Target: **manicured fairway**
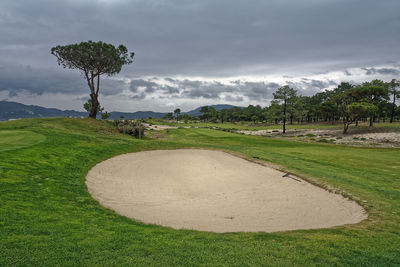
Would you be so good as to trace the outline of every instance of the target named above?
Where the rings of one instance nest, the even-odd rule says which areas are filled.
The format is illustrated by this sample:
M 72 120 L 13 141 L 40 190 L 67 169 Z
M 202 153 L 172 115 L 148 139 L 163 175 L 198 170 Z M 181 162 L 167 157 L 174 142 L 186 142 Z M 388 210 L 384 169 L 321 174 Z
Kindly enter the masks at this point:
M 53 265 L 145 265 L 150 266 L 181 265 L 228 265 L 232 266 L 261 265 L 352 265 L 400 265 L 400 150 L 346 147 L 327 144 L 312 144 L 241 135 L 206 129 L 179 129 L 169 130 L 165 137 L 157 140 L 138 140 L 117 133 L 109 123 L 84 119 L 32 119 L 0 123 L 0 131 L 29 131 L 47 137 L 43 142 L 22 148 L 0 151 L 0 266 Z M 153 149 L 171 149 L 197 147 L 231 151 L 250 158 L 254 157 L 280 165 L 284 170 L 289 170 L 318 184 L 333 186 L 358 200 L 369 211 L 369 218 L 358 224 L 326 229 L 293 231 L 276 233 L 229 233 L 221 234 L 172 229 L 153 225 L 146 225 L 123 217 L 100 206 L 89 194 L 85 185 L 85 175 L 96 163 L 122 153 Z
M 45 140 L 45 136 L 29 131 L 20 131 L 4 130 L 0 130 L 0 151 L 10 150 L 19 149 L 17 148 L 27 147 L 41 142 Z

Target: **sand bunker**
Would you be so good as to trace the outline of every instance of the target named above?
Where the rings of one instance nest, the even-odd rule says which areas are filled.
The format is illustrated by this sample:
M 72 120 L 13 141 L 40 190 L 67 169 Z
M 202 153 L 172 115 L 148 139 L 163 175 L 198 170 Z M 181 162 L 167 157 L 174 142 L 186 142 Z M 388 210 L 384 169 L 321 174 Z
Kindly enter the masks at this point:
M 181 150 L 166 150 L 148 151 L 121 155 L 102 162 L 89 171 L 86 181 L 90 194 L 104 206 L 113 210 L 122 215 L 147 223 L 157 224 L 178 229 L 191 229 L 216 232 L 235 232 L 239 231 L 250 232 L 270 232 L 300 229 L 322 228 L 359 222 L 367 217 L 363 208 L 356 203 L 322 189 L 295 177 L 299 181 L 289 178 L 282 178 L 282 172 L 243 159 L 224 152 L 203 150 L 183 149 Z

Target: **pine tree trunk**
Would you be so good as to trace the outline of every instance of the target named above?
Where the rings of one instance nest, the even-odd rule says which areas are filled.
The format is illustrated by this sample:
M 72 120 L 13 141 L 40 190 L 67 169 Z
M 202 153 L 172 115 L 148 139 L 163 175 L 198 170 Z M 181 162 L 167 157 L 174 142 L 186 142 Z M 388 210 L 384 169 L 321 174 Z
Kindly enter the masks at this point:
M 91 109 L 89 113 L 89 118 L 91 118 L 96 119 L 97 115 L 98 108 L 99 104 L 97 97 L 95 94 L 92 94 L 90 95 L 91 99 Z
M 344 129 L 343 134 L 347 134 L 349 126 L 350 125 L 346 122 L 344 125 Z
M 350 122 L 348 117 L 344 118 L 343 121 L 344 125 L 343 134 L 347 134 L 349 126 L 351 123 L 352 122 Z
M 343 134 L 347 134 L 348 126 L 348 125 L 345 121 L 344 126 Z
M 283 124 L 283 134 L 285 134 L 286 130 L 286 99 L 284 102 L 284 109 Z
M 393 97 L 393 103 L 391 112 L 390 123 L 393 123 L 394 116 L 396 104 L 395 103 L 396 99 L 396 95 L 394 92 Z
M 91 118 L 96 119 L 97 115 L 97 112 L 99 107 L 98 96 L 100 81 L 100 75 L 97 75 L 97 89 L 96 91 L 94 79 L 96 77 L 95 76 L 92 71 L 89 77 L 89 72 L 87 71 L 85 71 L 85 76 L 87 80 L 89 88 L 90 88 L 91 108 L 89 112 L 89 116 L 87 117 Z

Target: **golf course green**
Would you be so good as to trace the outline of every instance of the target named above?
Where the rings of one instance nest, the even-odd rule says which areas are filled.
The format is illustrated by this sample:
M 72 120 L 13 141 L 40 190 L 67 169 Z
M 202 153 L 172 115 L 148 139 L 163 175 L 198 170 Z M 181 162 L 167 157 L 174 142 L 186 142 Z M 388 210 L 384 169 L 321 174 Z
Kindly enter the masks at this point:
M 0 151 L 11 150 L 30 146 L 44 141 L 45 140 L 45 136 L 40 134 L 29 131 L 16 131 L 12 130 L 8 131 L 4 131 L 0 131 Z
M 113 266 L 126 265 L 145 266 L 196 266 L 200 265 L 227 266 L 259 266 L 263 265 L 296 266 L 322 266 L 333 265 L 370 266 L 391 266 L 400 265 L 400 149 L 355 147 L 328 144 L 295 142 L 287 140 L 243 135 L 203 128 L 171 129 L 163 132 L 153 139 L 148 137 L 139 140 L 127 135 L 120 134 L 110 122 L 86 119 L 50 118 L 46 119 L 25 119 L 0 123 L 0 266 L 55 265 L 90 265 Z M 188 230 L 176 230 L 166 227 L 144 224 L 122 216 L 102 206 L 91 197 L 85 184 L 85 176 L 94 165 L 119 154 L 147 150 L 177 149 L 178 148 L 201 148 L 231 152 L 251 160 L 270 162 L 315 184 L 342 194 L 358 202 L 368 213 L 368 218 L 359 223 L 324 229 L 303 230 L 269 233 L 217 233 Z

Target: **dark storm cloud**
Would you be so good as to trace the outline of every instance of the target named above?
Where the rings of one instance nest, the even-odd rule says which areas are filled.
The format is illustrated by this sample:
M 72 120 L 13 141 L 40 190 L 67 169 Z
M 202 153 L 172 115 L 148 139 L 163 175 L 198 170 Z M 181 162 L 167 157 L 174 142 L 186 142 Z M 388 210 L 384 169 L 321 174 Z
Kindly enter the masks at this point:
M 241 83 L 241 87 L 244 92 L 244 95 L 248 97 L 251 100 L 266 100 L 271 99 L 274 91 L 280 87 L 280 85 L 276 83 L 253 82 L 252 82 L 246 82 L 242 84 Z
M 327 89 L 333 86 L 335 86 L 338 84 L 334 81 L 330 80 L 326 81 L 311 79 L 304 78 L 299 82 L 295 82 L 289 81 L 285 82 L 290 86 L 297 90 L 300 95 L 309 96 L 319 92 L 324 91 L 324 89 Z
M 280 85 L 276 83 L 256 82 L 252 82 L 236 80 L 227 84 L 216 81 L 211 81 L 188 80 L 186 79 L 182 81 L 174 80 L 173 82 L 178 89 L 182 92 L 181 97 L 192 98 L 219 99 L 224 96 L 226 100 L 233 99 L 236 101 L 243 100 L 243 96 L 251 100 L 261 100 L 268 99 L 272 96 L 272 92 L 276 90 Z M 236 96 L 231 95 L 236 93 Z
M 0 91 L 8 91 L 10 95 L 15 96 L 22 92 L 26 92 L 33 95 L 41 95 L 44 93 L 65 93 L 70 94 L 81 93 L 87 91 L 86 86 L 82 77 L 75 73 L 63 73 L 41 69 L 37 69 L 29 66 L 11 66 L 9 65 L 0 67 Z
M 101 83 L 100 94 L 107 96 L 118 95 L 122 93 L 127 86 L 126 82 L 121 80 L 112 79 L 107 77 L 103 77 L 101 80 L 100 85 Z
M 140 87 L 143 87 L 147 93 L 151 93 L 155 91 L 155 87 L 157 87 L 157 85 L 155 82 L 147 81 L 146 81 L 142 79 L 135 79 L 137 80 L 132 80 L 130 83 L 130 90 L 135 93 L 138 92 Z
M 385 75 L 393 75 L 397 76 L 400 74 L 400 70 L 395 68 L 377 68 L 371 67 L 373 68 L 362 68 L 366 73 L 366 75 L 374 75 L 378 74 Z
M 230 85 L 223 84 L 220 82 L 215 81 L 211 82 L 197 81 L 183 80 L 185 81 L 177 82 L 177 86 L 182 89 L 182 97 L 191 98 L 195 98 L 216 99 L 221 98 L 221 94 L 226 93 L 238 92 L 238 87 Z
M 163 86 L 162 89 L 163 89 L 165 93 L 170 94 L 179 94 L 180 92 L 181 91 L 177 88 L 172 86 L 165 85 L 167 86 Z
M 133 95 L 134 96 L 130 96 L 131 99 L 138 100 L 143 100 L 146 96 L 147 95 L 143 92 L 141 92 L 141 93 Z
M 48 52 L 51 46 L 91 39 L 102 40 L 116 44 L 122 43 L 137 53 L 134 65 L 126 69 L 125 73 L 162 76 L 181 75 L 224 75 L 249 74 L 253 66 L 266 65 L 262 72 L 294 66 L 306 66 L 319 62 L 322 66 L 326 61 L 339 62 L 338 65 L 349 65 L 360 61 L 381 62 L 391 60 L 399 60 L 398 52 L 400 17 L 398 13 L 400 2 L 396 0 L 377 1 L 373 0 L 308 0 L 264 1 L 258 0 L 246 1 L 214 0 L 190 1 L 177 0 L 127 1 L 71 1 L 36 0 L 29 1 L 2 0 L 0 4 L 0 33 L 1 37 L 0 54 L 3 60 L 18 60 L 55 67 L 54 61 Z
M 318 80 L 312 79 L 308 79 L 306 78 L 302 80 L 303 84 L 307 88 L 311 87 L 319 89 L 319 90 L 324 89 L 328 87 L 333 85 L 337 85 L 337 83 L 336 82 L 331 80 L 325 81 Z
M 183 0 L 67 0 L 63 1 L 45 0 L 0 0 L 0 73 L 0 91 L 6 91 L 11 96 L 24 92 L 37 95 L 60 92 L 73 95 L 87 92 L 85 80 L 76 72 L 63 70 L 50 53 L 51 46 L 91 40 L 100 40 L 117 45 L 121 43 L 136 53 L 133 65 L 125 66 L 118 77 L 126 80 L 103 79 L 101 93 L 108 96 L 125 95 L 140 100 L 150 97 L 208 99 L 222 98 L 230 101 L 265 100 L 271 98 L 274 90 L 279 87 L 277 83 L 241 80 L 224 83 L 209 80 L 229 77 L 252 76 L 262 76 L 287 77 L 288 84 L 308 95 L 333 85 L 337 81 L 321 80 L 292 81 L 298 76 L 328 73 L 340 70 L 346 76 L 357 79 L 354 69 L 369 66 L 363 70 L 366 75 L 386 75 L 399 76 L 400 68 L 382 67 L 400 62 L 400 36 L 398 32 L 400 25 L 400 1 L 396 0 L 273 0 L 269 1 L 259 0 L 218 1 L 210 0 L 187 1 Z
M 77 72 L 69 71 L 63 71 L 43 69 L 39 69 L 29 66 L 8 65 L 0 67 L 0 91 L 8 91 L 10 97 L 15 96 L 23 92 L 32 95 L 41 95 L 45 93 L 76 94 L 88 93 L 89 91 L 85 78 Z M 114 95 L 122 92 L 125 86 L 124 81 L 113 80 L 105 77 L 101 79 L 101 89 L 100 93 L 104 95 Z
M 165 85 L 154 82 L 159 80 L 158 78 L 156 79 L 152 78 L 148 80 L 140 79 L 131 80 L 129 88 L 132 93 L 134 93 L 133 98 L 136 99 L 142 99 L 146 97 L 146 95 L 152 94 L 155 93 L 159 95 L 164 95 L 162 94 L 168 95 L 170 96 L 179 94 L 180 91 L 178 87 L 177 87 L 175 83 L 174 86 Z M 164 79 L 166 80 L 176 82 L 175 80 L 168 78 Z
M 273 93 L 282 85 L 272 82 L 252 82 L 236 80 L 226 84 L 216 81 L 187 80 L 189 79 L 180 80 L 171 78 L 166 78 L 163 80 L 170 82 L 170 85 L 161 84 L 141 79 L 131 81 L 131 92 L 136 93 L 131 98 L 138 99 L 143 99 L 154 94 L 161 98 L 176 98 L 199 99 L 199 98 L 216 100 L 220 99 L 224 99 L 228 101 L 242 101 L 246 98 L 253 101 L 264 101 L 273 99 Z M 288 82 L 288 84 L 298 90 L 301 95 L 309 95 L 321 91 L 337 84 L 333 81 L 326 81 L 311 79 L 304 79 L 300 82 Z M 151 91 L 146 89 L 139 90 L 139 88 L 151 88 Z
M 240 102 L 244 101 L 244 98 L 241 96 L 235 96 L 227 95 L 225 98 L 226 101 L 235 102 Z
M 18 93 L 16 91 L 10 90 L 8 94 L 9 97 L 17 97 L 18 95 Z
M 345 70 L 344 73 L 346 76 L 351 76 L 352 74 L 347 70 Z

